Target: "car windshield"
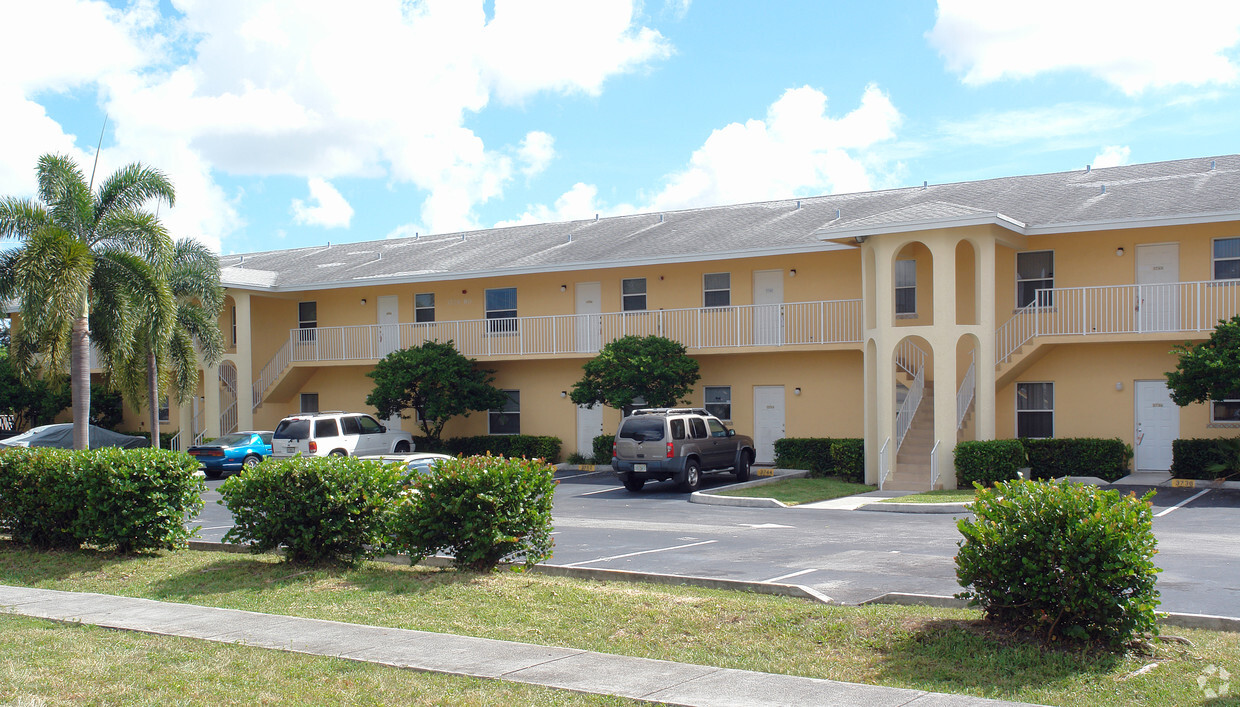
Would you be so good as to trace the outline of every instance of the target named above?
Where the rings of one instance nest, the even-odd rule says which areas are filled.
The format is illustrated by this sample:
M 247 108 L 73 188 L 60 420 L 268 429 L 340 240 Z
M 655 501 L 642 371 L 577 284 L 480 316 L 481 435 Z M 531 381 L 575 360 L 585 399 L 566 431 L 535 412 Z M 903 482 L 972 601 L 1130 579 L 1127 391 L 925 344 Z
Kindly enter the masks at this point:
M 232 433 L 224 435 L 214 440 L 214 445 L 226 447 L 235 446 L 249 443 L 253 435 L 247 433 L 243 434 L 239 433 Z
M 629 417 L 623 424 L 619 433 L 619 437 L 636 440 L 639 436 L 643 441 L 661 441 L 664 436 L 664 422 L 662 418 L 656 417 Z
M 287 419 L 281 421 L 274 433 L 274 439 L 305 439 L 309 437 L 309 420 L 303 419 Z

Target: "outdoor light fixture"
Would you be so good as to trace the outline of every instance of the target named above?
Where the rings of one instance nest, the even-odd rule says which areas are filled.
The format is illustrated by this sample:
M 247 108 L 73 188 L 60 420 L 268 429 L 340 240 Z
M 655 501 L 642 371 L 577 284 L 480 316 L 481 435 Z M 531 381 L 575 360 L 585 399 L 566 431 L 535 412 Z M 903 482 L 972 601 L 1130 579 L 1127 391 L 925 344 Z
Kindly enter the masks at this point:
M 561 391 L 560 396 L 562 398 L 568 397 L 567 396 L 567 392 L 566 391 Z
M 560 291 L 562 292 L 566 292 L 566 285 L 561 285 L 560 287 Z
M 1115 387 L 1116 391 L 1122 391 L 1124 386 L 1123 385 L 1122 381 L 1118 381 L 1115 383 Z
M 360 301 L 360 304 L 364 306 L 365 305 L 367 304 L 367 300 L 366 298 L 362 298 Z
M 797 273 L 797 269 L 791 269 L 789 272 L 789 277 L 795 277 Z
M 800 387 L 796 387 L 795 389 L 794 387 L 794 395 L 798 395 L 797 396 L 801 395 L 801 391 L 802 392 Z
M 1115 252 L 1116 256 L 1118 257 L 1122 257 L 1125 253 L 1125 249 L 1122 247 L 1118 247 Z

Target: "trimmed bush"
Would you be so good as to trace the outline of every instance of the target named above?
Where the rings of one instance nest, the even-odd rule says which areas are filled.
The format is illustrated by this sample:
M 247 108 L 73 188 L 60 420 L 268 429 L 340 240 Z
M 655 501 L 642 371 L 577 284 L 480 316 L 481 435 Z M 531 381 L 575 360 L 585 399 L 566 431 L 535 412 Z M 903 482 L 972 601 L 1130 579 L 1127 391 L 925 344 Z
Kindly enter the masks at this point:
M 196 533 L 185 527 L 185 519 L 201 510 L 204 482 L 196 476 L 198 462 L 186 454 L 164 450 L 106 448 L 82 451 L 36 448 L 7 450 L 0 455 L 0 524 L 8 528 L 15 542 L 41 548 L 76 548 L 86 544 L 123 553 L 177 548 Z
M 1132 448 L 1120 439 L 1076 438 L 1057 439 L 1024 439 L 1020 440 L 1026 452 L 1032 477 L 1036 479 L 1060 478 L 1070 476 L 1094 476 L 1110 482 L 1129 474 L 1129 462 L 1132 457 Z
M 1063 642 L 1119 648 L 1139 636 L 1157 633 L 1156 614 L 1159 593 L 1154 587 L 1158 570 L 1151 561 L 1156 551 L 1149 500 L 1153 492 L 1142 498 L 1080 484 L 1015 481 L 998 483 L 992 490 L 980 490 L 972 507 L 975 519 L 959 519 L 958 527 L 963 537 L 956 559 L 958 581 L 967 590 L 959 596 L 982 608 L 988 619 L 1010 628 L 1028 631 L 1047 643 Z
M 1026 453 L 1020 440 L 1010 439 L 1006 440 L 966 441 L 957 444 L 954 451 L 958 486 L 966 489 L 977 483 L 987 487 L 999 482 L 1014 480 L 1018 478 L 1018 469 L 1026 466 Z
M 1234 471 L 1233 467 L 1239 466 L 1237 458 L 1237 438 L 1226 438 L 1210 439 L 1194 438 L 1192 439 L 1177 439 L 1172 441 L 1173 460 L 1170 471 L 1174 478 L 1211 480 L 1228 477 Z
M 832 440 L 830 447 L 833 474 L 853 483 L 864 483 L 865 473 L 865 461 L 864 440 L 857 438 L 843 438 Z
M 609 465 L 611 464 L 614 441 L 614 435 L 599 435 L 594 438 L 592 443 L 593 453 L 593 462 L 597 465 Z
M 491 454 L 497 456 L 539 458 L 553 464 L 558 461 L 563 442 L 558 438 L 549 436 L 515 435 L 485 435 L 481 436 L 450 438 L 443 443 L 447 453 L 454 456 L 471 456 Z
M 258 553 L 284 548 L 286 561 L 296 564 L 352 566 L 383 551 L 389 537 L 390 526 L 401 492 L 405 472 L 399 465 L 360 460 L 354 457 L 296 457 L 286 459 L 269 459 L 241 474 L 230 476 L 220 487 L 221 501 L 233 514 L 235 525 L 223 536 L 226 542 L 251 543 L 252 551 Z
M 395 549 L 409 555 L 413 564 L 440 551 L 452 552 L 456 568 L 490 572 L 504 559 L 529 567 L 551 557 L 552 503 L 555 484 L 554 467 L 542 461 L 492 456 L 474 456 L 442 462 L 435 473 L 416 477 L 397 513 L 394 527 Z
M 812 477 L 837 476 L 849 481 L 860 483 L 864 482 L 864 440 L 857 438 L 783 438 L 774 441 L 775 465 L 780 468 L 809 470 Z

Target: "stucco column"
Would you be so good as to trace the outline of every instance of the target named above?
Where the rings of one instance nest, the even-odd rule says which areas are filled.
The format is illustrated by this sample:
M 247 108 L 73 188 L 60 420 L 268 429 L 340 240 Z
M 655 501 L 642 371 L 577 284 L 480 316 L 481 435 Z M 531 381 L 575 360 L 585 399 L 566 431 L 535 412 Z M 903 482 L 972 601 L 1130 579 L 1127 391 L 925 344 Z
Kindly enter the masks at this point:
M 872 249 L 874 268 L 863 267 L 864 276 L 872 279 L 874 287 L 863 286 L 863 293 L 873 293 L 874 305 L 874 328 L 864 330 L 866 369 L 866 482 L 878 484 L 881 473 L 880 465 L 882 448 L 885 442 L 887 446 L 888 471 L 893 471 L 895 463 L 895 412 L 894 405 L 895 395 L 894 350 L 901 337 L 894 329 L 894 289 L 892 266 L 892 245 L 880 239 L 870 239 L 862 249 Z M 863 257 L 863 263 L 871 259 Z
M 996 412 L 996 313 L 995 309 L 996 293 L 996 266 L 997 248 L 994 239 L 979 239 L 977 299 L 979 315 L 979 322 L 975 332 L 978 339 L 975 373 L 975 408 L 974 421 L 977 440 L 992 440 L 996 438 L 995 416 Z
M 239 430 L 254 430 L 253 415 L 253 385 L 254 380 L 251 317 L 251 298 L 248 292 L 231 292 L 236 306 L 237 326 L 237 341 L 235 362 L 237 370 L 237 422 Z
M 215 438 L 221 435 L 220 423 L 221 406 L 220 401 L 221 393 L 219 379 L 219 368 L 217 364 L 204 367 L 203 394 L 204 398 L 203 411 L 203 426 L 206 437 Z
M 922 334 L 932 347 L 934 388 L 933 407 L 934 440 L 938 442 L 936 460 L 939 477 L 936 486 L 945 478 L 954 478 L 954 449 L 956 438 L 957 343 L 965 328 L 957 325 L 956 268 L 956 250 L 958 238 L 950 236 L 950 232 L 941 237 L 926 239 L 926 244 L 930 248 L 933 266 L 934 325 Z

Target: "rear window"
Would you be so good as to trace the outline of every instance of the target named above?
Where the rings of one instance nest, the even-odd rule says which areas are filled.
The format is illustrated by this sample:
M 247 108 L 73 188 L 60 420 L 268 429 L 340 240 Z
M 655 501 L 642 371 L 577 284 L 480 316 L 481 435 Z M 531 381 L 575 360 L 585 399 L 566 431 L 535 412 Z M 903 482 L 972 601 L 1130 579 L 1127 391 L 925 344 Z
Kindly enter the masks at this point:
M 214 441 L 214 445 L 224 447 L 246 444 L 250 443 L 252 435 L 248 433 L 233 433 L 220 436 Z
M 274 432 L 273 437 L 276 439 L 306 439 L 309 437 L 310 421 L 303 419 L 298 419 L 294 420 L 285 420 L 281 421 Z
M 644 417 L 630 417 L 624 421 L 618 436 L 627 439 L 636 439 L 640 435 L 644 441 L 661 441 L 664 437 L 664 422 L 662 418 Z

